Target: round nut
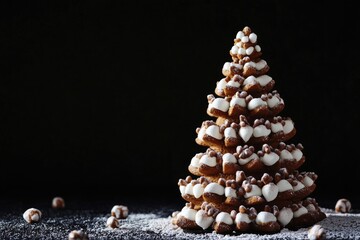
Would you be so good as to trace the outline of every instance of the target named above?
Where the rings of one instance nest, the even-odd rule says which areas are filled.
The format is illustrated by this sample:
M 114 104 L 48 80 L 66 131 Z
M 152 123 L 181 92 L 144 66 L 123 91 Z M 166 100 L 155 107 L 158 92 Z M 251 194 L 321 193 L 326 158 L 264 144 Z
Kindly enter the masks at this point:
M 350 201 L 344 198 L 338 200 L 335 206 L 335 211 L 338 212 L 343 213 L 347 213 L 351 211 L 351 205 Z
M 68 236 L 68 240 L 89 240 L 88 235 L 82 230 L 74 230 L 70 232 Z
M 111 216 L 107 219 L 106 224 L 106 226 L 113 229 L 115 228 L 119 228 L 119 223 L 118 219 L 113 216 Z
M 52 207 L 56 209 L 64 208 L 65 207 L 65 203 L 63 198 L 59 197 L 54 197 L 52 201 Z
M 128 214 L 128 210 L 127 206 L 119 205 L 115 205 L 111 210 L 111 216 L 112 216 L 118 219 L 123 219 L 127 218 Z
M 30 223 L 39 222 L 41 218 L 42 214 L 41 211 L 35 208 L 30 208 L 26 210 L 23 214 L 23 218 L 24 218 L 26 222 Z
M 315 225 L 311 227 L 308 232 L 308 236 L 309 240 L 320 240 L 325 239 L 326 235 L 326 234 L 325 230 L 320 226 L 322 225 Z

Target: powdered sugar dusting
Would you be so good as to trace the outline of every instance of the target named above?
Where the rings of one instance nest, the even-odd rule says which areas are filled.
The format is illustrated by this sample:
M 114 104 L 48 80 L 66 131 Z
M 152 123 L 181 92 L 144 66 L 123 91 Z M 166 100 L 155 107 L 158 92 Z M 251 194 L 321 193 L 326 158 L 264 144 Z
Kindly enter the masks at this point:
M 240 239 L 244 240 L 257 239 L 261 240 L 282 239 L 308 239 L 308 230 L 311 228 L 303 228 L 296 231 L 291 231 L 285 228 L 280 233 L 268 235 L 250 234 L 233 234 L 223 235 L 210 231 L 205 231 L 189 232 L 175 226 L 171 222 L 171 213 L 173 210 L 165 207 L 164 209 L 140 212 L 130 212 L 128 218 L 124 219 L 119 219 L 119 228 L 112 229 L 106 226 L 106 222 L 110 214 L 86 210 L 54 212 L 49 211 L 45 211 L 44 217 L 39 223 L 33 224 L 28 224 L 17 214 L 7 214 L 2 218 L 0 218 L 0 239 L 66 239 L 70 231 L 76 229 L 83 229 L 88 235 L 90 239 L 184 239 L 211 240 L 224 239 L 231 240 Z M 337 213 L 333 210 L 323 208 L 321 209 L 328 217 L 317 223 L 325 230 L 327 239 L 356 239 L 360 240 L 360 213 Z

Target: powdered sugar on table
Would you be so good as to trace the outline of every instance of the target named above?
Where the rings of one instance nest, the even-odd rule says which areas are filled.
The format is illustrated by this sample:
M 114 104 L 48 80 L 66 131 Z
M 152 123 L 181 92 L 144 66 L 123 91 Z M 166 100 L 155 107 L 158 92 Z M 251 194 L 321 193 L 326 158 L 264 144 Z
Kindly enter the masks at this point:
M 154 210 L 150 212 L 143 212 L 129 213 L 128 219 L 119 219 L 120 227 L 115 229 L 107 228 L 106 221 L 110 214 L 105 214 L 89 210 L 67 210 L 59 212 L 44 211 L 44 217 L 41 222 L 34 224 L 28 224 L 19 216 L 13 213 L 0 217 L 0 239 L 66 239 L 70 231 L 76 229 L 83 229 L 88 235 L 90 239 L 194 239 L 202 240 L 229 239 L 256 239 L 260 240 L 269 239 L 308 239 L 308 228 L 304 228 L 294 231 L 283 229 L 280 233 L 268 235 L 247 234 L 227 235 L 216 234 L 215 232 L 187 232 L 171 224 L 170 209 L 165 208 L 162 210 Z M 323 227 L 326 232 L 327 239 L 360 239 L 360 213 L 337 213 L 330 209 L 321 208 L 326 213 L 327 218 L 318 223 Z

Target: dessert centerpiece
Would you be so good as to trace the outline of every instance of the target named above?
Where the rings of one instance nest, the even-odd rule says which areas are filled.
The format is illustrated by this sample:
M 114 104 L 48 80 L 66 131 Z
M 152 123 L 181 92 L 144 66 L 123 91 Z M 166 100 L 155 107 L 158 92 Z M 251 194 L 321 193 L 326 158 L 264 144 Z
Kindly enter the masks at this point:
M 298 171 L 305 161 L 302 143 L 287 143 L 296 133 L 295 124 L 291 118 L 280 115 L 285 106 L 284 101 L 275 89 L 275 80 L 268 75 L 269 67 L 266 61 L 262 59 L 262 53 L 257 36 L 248 26 L 238 32 L 234 40 L 234 44 L 229 52 L 233 61 L 224 63 L 222 70 L 223 78 L 216 83 L 214 93 L 207 96 L 208 104 L 207 113 L 212 119 L 204 121 L 196 130 L 197 136 L 195 140 L 198 145 L 205 147 L 204 152 L 198 153 L 191 159 L 188 169 L 192 175 L 179 180 L 178 184 L 182 198 L 187 202 L 182 210 L 173 215 L 172 223 L 181 228 L 189 230 L 212 230 L 218 233 L 244 232 L 265 233 L 277 233 L 283 228 L 294 230 L 313 225 L 326 217 L 319 207 L 315 199 L 308 196 L 315 190 L 317 175 L 313 172 Z

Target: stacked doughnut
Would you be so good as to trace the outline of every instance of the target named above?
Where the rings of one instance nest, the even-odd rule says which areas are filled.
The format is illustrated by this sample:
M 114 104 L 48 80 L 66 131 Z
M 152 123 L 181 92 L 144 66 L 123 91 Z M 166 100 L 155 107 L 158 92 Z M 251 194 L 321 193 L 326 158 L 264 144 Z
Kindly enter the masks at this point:
M 196 143 L 207 148 L 204 152 L 198 153 L 191 159 L 188 169 L 193 176 L 188 176 L 184 179 L 179 179 L 178 185 L 182 197 L 186 202 L 185 206 L 179 211 L 173 214 L 172 223 L 183 229 L 201 231 L 215 231 L 219 233 L 274 233 L 278 232 L 283 228 L 294 230 L 313 225 L 326 217 L 319 207 L 315 199 L 310 197 L 311 193 L 315 190 L 317 175 L 313 172 L 298 171 L 305 161 L 304 148 L 301 143 L 286 143 L 297 134 L 292 118 L 280 115 L 285 106 L 284 101 L 274 87 L 276 82 L 267 74 L 270 69 L 266 61 L 261 58 L 262 54 L 256 34 L 247 26 L 242 30 L 238 32 L 234 40 L 234 44 L 230 51 L 232 62 L 226 62 L 222 69 L 223 78 L 216 83 L 215 93 L 207 96 L 208 103 L 207 114 L 214 119 L 204 121 L 196 130 Z

